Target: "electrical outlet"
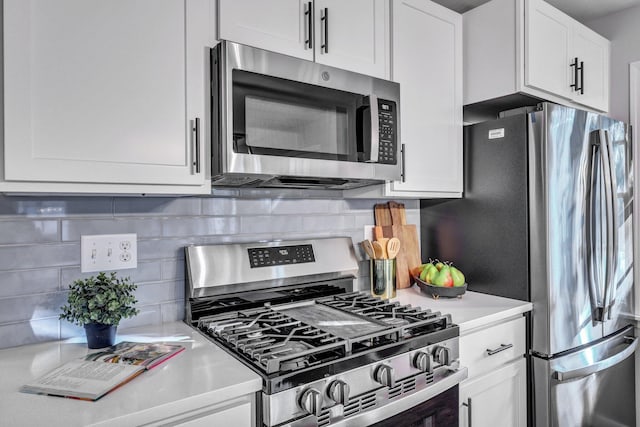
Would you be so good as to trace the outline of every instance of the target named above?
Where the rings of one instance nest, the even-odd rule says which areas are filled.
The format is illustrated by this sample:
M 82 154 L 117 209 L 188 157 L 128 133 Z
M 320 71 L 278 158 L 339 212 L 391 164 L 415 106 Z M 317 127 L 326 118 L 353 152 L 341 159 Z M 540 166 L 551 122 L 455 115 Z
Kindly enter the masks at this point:
M 133 233 L 131 234 L 97 235 L 85 235 L 81 236 L 81 273 L 89 272 L 137 268 L 137 235 Z

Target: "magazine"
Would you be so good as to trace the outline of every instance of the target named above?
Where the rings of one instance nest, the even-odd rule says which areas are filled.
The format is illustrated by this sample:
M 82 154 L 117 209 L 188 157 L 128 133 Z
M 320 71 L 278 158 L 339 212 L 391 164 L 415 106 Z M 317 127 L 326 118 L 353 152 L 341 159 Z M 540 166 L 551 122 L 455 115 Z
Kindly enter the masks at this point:
M 52 371 L 40 378 L 21 387 L 20 392 L 44 394 L 87 400 L 96 400 L 118 387 L 124 384 L 143 372 L 156 366 L 184 350 L 183 346 L 174 344 L 122 342 L 118 344 L 90 354 L 82 358 L 70 361 Z

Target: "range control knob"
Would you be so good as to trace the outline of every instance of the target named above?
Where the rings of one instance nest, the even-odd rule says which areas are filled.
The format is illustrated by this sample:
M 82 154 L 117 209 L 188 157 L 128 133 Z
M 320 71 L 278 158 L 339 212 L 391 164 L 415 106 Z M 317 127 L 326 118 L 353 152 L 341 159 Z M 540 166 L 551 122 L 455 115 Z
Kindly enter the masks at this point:
M 433 372 L 432 355 L 426 352 L 420 351 L 415 354 L 413 361 L 413 367 L 425 373 L 429 373 Z
M 328 385 L 327 392 L 328 397 L 337 403 L 344 405 L 347 405 L 349 401 L 349 394 L 350 388 L 348 384 L 341 380 L 335 380 Z
M 300 395 L 299 394 L 298 404 L 301 409 L 307 413 L 318 417 L 321 415 L 322 403 L 322 397 L 321 393 L 317 390 L 312 388 L 304 389 Z
M 389 387 L 395 387 L 394 369 L 390 365 L 384 364 L 379 365 L 374 372 L 374 380 L 383 385 Z
M 450 365 L 451 363 L 451 356 L 450 349 L 446 347 L 442 346 L 436 346 L 433 352 L 434 358 L 436 362 L 442 365 Z

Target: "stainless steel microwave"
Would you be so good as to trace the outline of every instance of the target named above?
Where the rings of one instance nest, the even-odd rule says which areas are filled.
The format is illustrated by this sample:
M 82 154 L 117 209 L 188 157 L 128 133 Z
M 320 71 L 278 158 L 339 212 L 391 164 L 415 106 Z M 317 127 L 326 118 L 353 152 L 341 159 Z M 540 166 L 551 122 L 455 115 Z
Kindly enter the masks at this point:
M 399 145 L 399 84 L 393 82 L 239 44 L 223 41 L 212 50 L 212 186 L 318 188 L 347 189 L 402 178 L 402 151 Z

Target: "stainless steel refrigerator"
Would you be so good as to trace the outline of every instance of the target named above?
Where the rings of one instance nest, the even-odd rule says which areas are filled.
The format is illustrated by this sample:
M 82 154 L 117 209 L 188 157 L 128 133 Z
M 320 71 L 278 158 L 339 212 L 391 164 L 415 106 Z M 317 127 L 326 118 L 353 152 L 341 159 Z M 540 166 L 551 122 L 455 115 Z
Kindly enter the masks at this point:
M 437 258 L 453 261 L 466 275 L 469 290 L 532 301 L 533 307 L 528 329 L 530 422 L 537 426 L 635 426 L 634 355 L 637 343 L 628 313 L 633 313 L 633 161 L 629 125 L 596 114 L 548 103 L 543 103 L 529 110 L 507 114 L 502 118 L 465 127 L 464 157 L 465 183 L 463 200 L 422 200 L 421 206 L 422 259 Z M 429 162 L 443 159 L 425 159 L 425 168 Z

